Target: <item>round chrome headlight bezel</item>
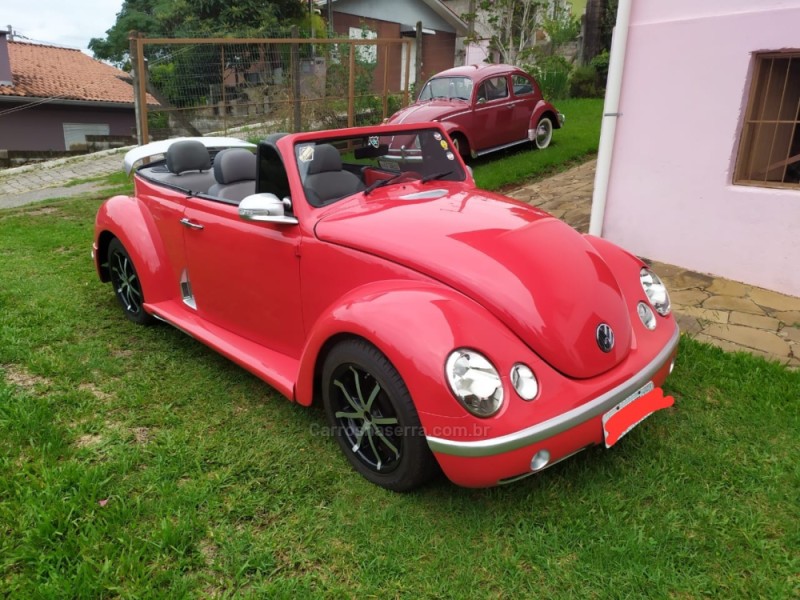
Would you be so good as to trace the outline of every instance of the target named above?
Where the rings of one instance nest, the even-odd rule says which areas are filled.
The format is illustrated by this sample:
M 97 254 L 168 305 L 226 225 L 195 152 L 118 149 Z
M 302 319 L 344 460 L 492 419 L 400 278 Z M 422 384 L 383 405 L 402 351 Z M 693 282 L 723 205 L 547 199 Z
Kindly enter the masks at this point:
M 649 302 L 658 314 L 665 317 L 671 313 L 671 305 L 668 292 L 666 287 L 658 276 L 652 270 L 643 267 L 640 271 L 640 282 Z
M 451 391 L 460 404 L 470 413 L 481 418 L 486 418 L 495 415 L 502 407 L 504 399 L 502 379 L 496 367 L 482 354 L 474 350 L 466 348 L 460 348 L 451 352 L 445 363 L 445 374 Z

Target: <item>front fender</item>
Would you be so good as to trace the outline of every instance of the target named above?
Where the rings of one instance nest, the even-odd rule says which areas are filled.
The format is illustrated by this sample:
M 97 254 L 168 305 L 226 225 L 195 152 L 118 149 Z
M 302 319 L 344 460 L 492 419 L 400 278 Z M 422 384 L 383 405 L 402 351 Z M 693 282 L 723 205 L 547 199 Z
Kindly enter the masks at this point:
M 321 366 L 328 343 L 340 336 L 358 336 L 372 343 L 391 361 L 407 385 L 425 427 L 425 414 L 433 414 L 448 418 L 463 418 L 468 414 L 448 391 L 444 376 L 444 363 L 449 353 L 460 346 L 478 349 L 497 364 L 504 361 L 497 354 L 512 348 L 524 352 L 521 342 L 505 326 L 479 305 L 456 291 L 436 283 L 400 281 L 382 281 L 364 285 L 346 294 L 325 312 L 314 325 L 303 353 L 294 397 L 299 404 L 310 405 L 313 399 L 315 375 Z
M 469 135 L 456 124 L 448 121 L 441 121 L 440 124 L 444 129 L 448 136 L 452 139 L 455 134 L 459 135 L 465 138 L 469 144 L 469 148 L 474 148 L 472 141 L 471 136 Z
M 107 260 L 107 249 L 111 239 L 118 238 L 125 248 L 133 261 L 148 305 L 170 297 L 170 285 L 168 271 L 163 262 L 167 255 L 156 226 L 151 215 L 137 197 L 118 195 L 107 200 L 100 208 L 97 214 L 95 224 L 95 261 L 101 280 L 108 281 L 104 265 Z

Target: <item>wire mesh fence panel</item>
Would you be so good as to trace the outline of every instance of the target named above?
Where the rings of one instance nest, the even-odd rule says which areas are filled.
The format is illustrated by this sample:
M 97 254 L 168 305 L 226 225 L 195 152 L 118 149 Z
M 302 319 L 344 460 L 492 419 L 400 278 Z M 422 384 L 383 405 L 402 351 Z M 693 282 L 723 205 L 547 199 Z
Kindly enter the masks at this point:
M 131 36 L 131 53 L 137 72 L 144 72 L 145 78 L 136 77 L 139 97 L 145 99 L 144 88 L 158 103 L 139 101 L 139 127 L 150 140 L 185 135 L 233 135 L 244 138 L 260 138 L 272 132 L 309 130 L 378 123 L 408 102 L 411 65 L 410 39 L 304 39 L 300 38 L 242 39 L 213 38 L 205 39 L 156 39 Z

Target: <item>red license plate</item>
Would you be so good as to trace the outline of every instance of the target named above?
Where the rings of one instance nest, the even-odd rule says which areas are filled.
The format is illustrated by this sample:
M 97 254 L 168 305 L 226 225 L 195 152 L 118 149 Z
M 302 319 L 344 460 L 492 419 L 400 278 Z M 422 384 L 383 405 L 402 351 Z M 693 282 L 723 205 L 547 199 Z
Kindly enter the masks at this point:
M 662 389 L 654 386 L 653 382 L 649 382 L 604 414 L 602 418 L 605 447 L 609 448 L 646 418 L 658 410 L 672 406 L 675 402 L 672 396 L 664 396 Z

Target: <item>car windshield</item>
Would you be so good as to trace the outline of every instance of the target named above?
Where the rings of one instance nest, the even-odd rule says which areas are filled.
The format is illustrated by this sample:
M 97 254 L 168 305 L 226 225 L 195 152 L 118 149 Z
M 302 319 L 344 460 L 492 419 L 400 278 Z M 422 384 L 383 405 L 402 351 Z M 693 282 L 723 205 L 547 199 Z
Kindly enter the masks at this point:
M 472 92 L 473 84 L 472 80 L 466 77 L 441 77 L 432 79 L 426 83 L 419 96 L 418 100 L 422 101 L 436 99 L 453 99 L 469 101 Z
M 375 129 L 375 135 L 330 138 L 299 142 L 295 146 L 295 158 L 307 200 L 313 206 L 323 206 L 357 193 L 368 195 L 377 188 L 415 180 L 425 183 L 438 180 L 464 181 L 466 176 L 454 149 L 438 129 L 408 130 L 394 134 L 379 135 L 385 128 Z

